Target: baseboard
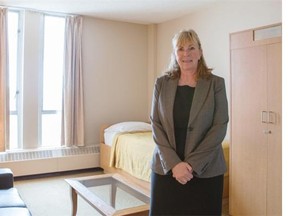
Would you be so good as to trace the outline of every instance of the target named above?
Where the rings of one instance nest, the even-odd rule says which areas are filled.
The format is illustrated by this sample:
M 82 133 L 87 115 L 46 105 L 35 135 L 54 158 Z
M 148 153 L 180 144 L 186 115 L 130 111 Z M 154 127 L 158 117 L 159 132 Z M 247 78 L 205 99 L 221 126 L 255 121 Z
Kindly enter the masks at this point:
M 43 174 L 54 173 L 68 171 L 79 170 L 84 169 L 95 168 L 100 167 L 100 153 L 95 153 L 91 154 L 73 155 L 70 156 L 50 158 L 38 159 L 18 161 L 14 161 L 2 162 L 0 163 L 0 167 L 5 168 L 10 168 L 12 171 L 15 177 L 21 176 L 25 176 Z
M 15 182 L 16 181 L 27 180 L 43 178 L 52 177 L 67 175 L 79 174 L 83 173 L 94 172 L 104 173 L 104 171 L 101 167 L 97 167 L 95 168 L 91 168 L 76 170 L 63 171 L 59 172 L 47 173 L 31 175 L 22 176 L 18 176 L 14 177 Z

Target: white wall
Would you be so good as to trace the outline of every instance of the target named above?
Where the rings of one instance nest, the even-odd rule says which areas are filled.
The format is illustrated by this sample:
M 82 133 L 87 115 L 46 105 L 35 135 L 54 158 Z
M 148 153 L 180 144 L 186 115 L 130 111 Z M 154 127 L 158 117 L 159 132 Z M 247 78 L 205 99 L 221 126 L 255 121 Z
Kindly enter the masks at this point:
M 261 1 L 227 2 L 217 4 L 187 16 L 171 21 L 152 26 L 105 20 L 88 17 L 84 17 L 83 26 L 83 59 L 84 81 L 85 131 L 85 141 L 87 145 L 99 143 L 99 132 L 101 124 L 121 121 L 136 120 L 148 121 L 150 112 L 152 91 L 155 77 L 160 75 L 168 63 L 171 51 L 171 39 L 176 32 L 184 28 L 192 28 L 197 31 L 201 39 L 206 60 L 209 66 L 215 68 L 214 73 L 223 76 L 226 80 L 228 95 L 230 90 L 229 79 L 229 33 L 238 31 L 281 22 L 281 1 Z M 30 135 L 29 139 L 34 142 L 35 136 Z
M 84 17 L 83 24 L 83 60 L 84 82 L 85 130 L 85 141 L 86 145 L 99 143 L 99 134 L 101 124 L 122 121 L 137 120 L 148 121 L 149 115 L 147 107 L 148 101 L 148 64 L 148 26 L 121 22 L 110 21 L 87 17 Z
M 107 124 L 123 121 L 136 120 L 149 121 L 148 103 L 148 96 L 151 84 L 148 80 L 148 73 L 151 78 L 154 74 L 151 68 L 155 64 L 151 58 L 148 59 L 148 51 L 153 52 L 154 47 L 153 34 L 155 27 L 150 28 L 146 25 L 136 24 L 106 20 L 83 16 L 83 21 L 82 55 L 83 65 L 85 124 L 85 145 L 99 144 L 100 125 Z M 30 148 L 37 148 L 38 144 L 37 131 L 38 120 L 37 116 L 32 118 L 28 113 L 37 113 L 38 105 L 37 96 L 38 92 L 39 68 L 42 65 L 36 60 L 42 57 L 39 54 L 39 45 L 34 41 L 41 41 L 34 36 L 39 34 L 38 23 L 41 19 L 41 14 L 36 12 L 27 12 L 25 18 L 26 25 L 25 32 L 25 40 L 26 46 L 24 50 L 25 64 L 24 63 L 25 74 L 24 79 L 28 84 L 24 86 L 24 97 L 27 102 L 23 108 L 24 112 L 28 117 L 24 119 L 24 144 Z
M 209 67 L 214 68 L 214 73 L 225 78 L 226 82 L 227 95 L 230 97 L 230 74 L 229 51 L 229 34 L 235 32 L 258 27 L 264 26 L 281 22 L 281 0 L 271 1 L 251 1 L 227 1 L 219 3 L 187 16 L 171 21 L 163 23 L 158 25 L 157 34 L 157 76 L 161 75 L 168 63 L 172 49 L 171 40 L 175 33 L 182 29 L 192 28 L 198 33 L 203 47 L 204 56 Z M 229 130 L 226 138 L 229 139 Z

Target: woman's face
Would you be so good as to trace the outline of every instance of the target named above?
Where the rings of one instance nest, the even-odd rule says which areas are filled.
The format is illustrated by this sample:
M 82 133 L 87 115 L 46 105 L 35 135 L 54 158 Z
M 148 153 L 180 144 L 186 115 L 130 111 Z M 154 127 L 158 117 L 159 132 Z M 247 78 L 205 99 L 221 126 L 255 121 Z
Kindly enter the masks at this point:
M 197 70 L 197 67 L 199 59 L 201 58 L 202 52 L 197 44 L 193 43 L 186 43 L 186 44 L 176 47 L 175 52 L 176 59 L 180 67 L 181 71 L 193 70 L 193 71 Z

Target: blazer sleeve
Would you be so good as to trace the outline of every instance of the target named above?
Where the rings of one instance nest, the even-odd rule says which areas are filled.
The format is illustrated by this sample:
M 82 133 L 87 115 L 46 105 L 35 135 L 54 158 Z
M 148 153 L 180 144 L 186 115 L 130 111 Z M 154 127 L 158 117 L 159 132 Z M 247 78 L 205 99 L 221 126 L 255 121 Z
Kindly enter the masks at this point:
M 156 147 L 153 158 L 154 156 L 159 157 L 161 164 L 164 173 L 168 173 L 175 165 L 181 162 L 181 161 L 176 152 L 171 145 L 171 141 L 166 133 L 169 133 L 167 124 L 163 123 L 163 121 L 167 120 L 166 113 L 164 113 L 166 109 L 160 101 L 161 99 L 160 94 L 164 80 L 164 77 L 161 77 L 156 80 L 154 88 L 152 104 L 151 114 L 150 118 L 152 126 L 153 133 L 153 137 Z M 157 160 L 154 158 L 152 163 Z
M 224 139 L 226 134 L 228 121 L 229 121 L 228 110 L 228 104 L 227 99 L 224 78 L 218 78 L 214 86 L 214 112 L 212 124 L 201 140 L 196 149 L 195 149 L 190 153 L 186 156 L 185 161 L 192 165 L 193 171 L 199 176 L 209 168 L 210 163 L 219 155 L 219 151 L 222 151 L 222 142 Z

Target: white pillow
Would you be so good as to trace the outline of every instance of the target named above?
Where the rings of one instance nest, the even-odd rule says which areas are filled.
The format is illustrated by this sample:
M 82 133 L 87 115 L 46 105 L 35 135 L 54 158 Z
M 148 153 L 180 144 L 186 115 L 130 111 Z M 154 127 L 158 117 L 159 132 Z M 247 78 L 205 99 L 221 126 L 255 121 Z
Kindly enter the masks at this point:
M 120 133 L 127 132 L 134 132 L 147 131 L 151 131 L 152 129 L 151 124 L 143 122 L 132 121 L 128 122 L 123 122 L 115 124 L 109 127 L 104 130 L 104 143 L 111 146 L 113 142 L 115 136 Z
M 123 122 L 114 124 L 111 126 L 105 129 L 105 132 L 128 132 L 145 131 L 151 131 L 152 129 L 151 124 L 145 122 L 133 121 L 129 121 L 127 122 Z

